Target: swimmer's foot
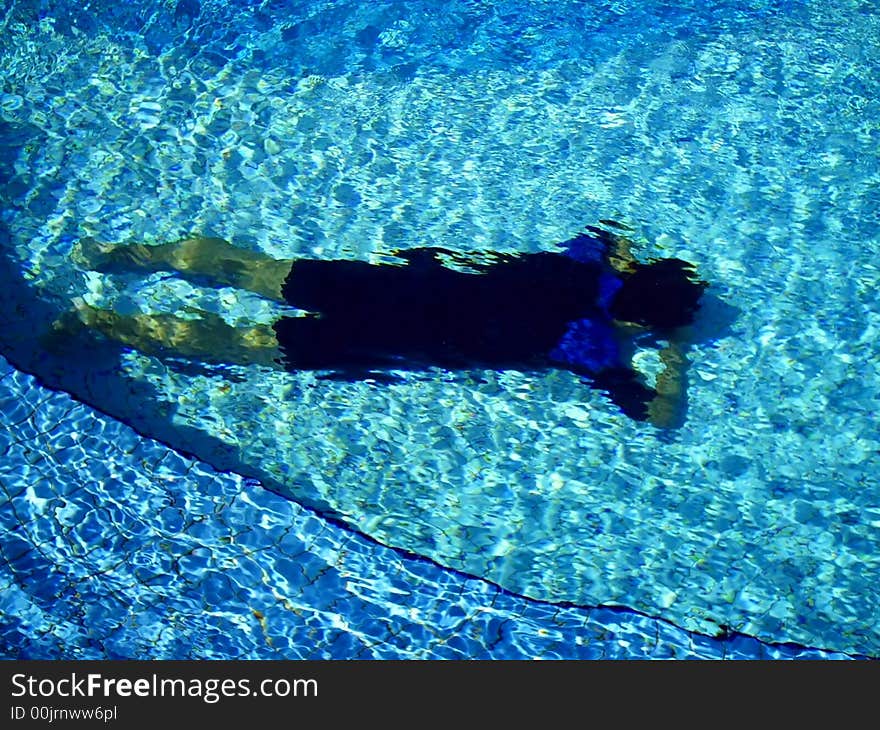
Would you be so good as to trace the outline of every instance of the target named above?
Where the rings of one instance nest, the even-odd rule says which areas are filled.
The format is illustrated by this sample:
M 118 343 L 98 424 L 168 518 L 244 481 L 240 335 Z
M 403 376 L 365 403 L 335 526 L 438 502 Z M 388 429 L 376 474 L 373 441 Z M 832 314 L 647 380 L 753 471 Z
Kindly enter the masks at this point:
M 94 307 L 86 303 L 82 297 L 75 297 L 72 301 L 72 308 L 60 314 L 50 326 L 47 336 L 51 338 L 60 338 L 72 336 L 85 329 L 101 329 L 101 325 L 108 325 L 108 318 L 119 317 L 112 312 Z
M 97 328 L 101 320 L 101 315 L 114 315 L 108 310 L 102 310 L 86 303 L 84 299 L 80 297 L 75 297 L 72 301 L 73 309 L 63 316 L 71 319 L 75 318 L 81 325 L 92 328 Z
M 157 254 L 158 247 L 141 244 L 110 244 L 100 242 L 90 237 L 86 237 L 75 243 L 70 255 L 71 261 L 82 268 L 107 273 L 137 270 L 157 270 L 163 268 L 166 264 Z
M 60 341 L 71 336 L 84 329 L 85 326 L 75 308 L 62 313 L 51 324 L 43 336 L 45 346 L 48 341 L 54 342 Z
M 59 315 L 39 338 L 42 347 L 46 352 L 61 353 L 68 344 L 77 339 L 78 336 L 92 327 L 91 320 L 94 319 L 91 313 L 99 311 L 85 303 L 81 298 L 77 298 L 73 300 L 73 307 Z

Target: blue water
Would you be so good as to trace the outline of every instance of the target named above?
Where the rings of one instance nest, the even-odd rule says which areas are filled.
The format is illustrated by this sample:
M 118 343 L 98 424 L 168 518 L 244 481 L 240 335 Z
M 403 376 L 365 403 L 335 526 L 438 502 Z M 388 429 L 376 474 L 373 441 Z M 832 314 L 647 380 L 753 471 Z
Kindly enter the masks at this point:
M 869 2 L 654 3 L 495 2 L 131 3 L 112 9 L 61 2 L 13 1 L 0 21 L 2 228 L 2 514 L 3 655 L 28 658 L 143 657 L 878 657 L 876 554 L 880 538 L 875 411 L 880 389 L 875 351 L 878 229 L 878 24 Z M 691 352 L 689 421 L 671 436 L 629 420 L 571 375 L 502 372 L 404 377 L 393 385 L 328 381 L 256 367 L 219 367 L 137 353 L 92 335 L 46 336 L 74 297 L 121 313 L 210 310 L 234 324 L 272 321 L 280 310 L 252 295 L 197 286 L 168 275 L 97 274 L 69 256 L 77 238 L 162 243 L 196 232 L 278 257 L 372 258 L 390 250 L 435 244 L 454 250 L 545 251 L 602 217 L 630 225 L 639 257 L 675 256 L 694 262 L 712 287 L 702 315 L 703 341 Z M 650 372 L 650 352 L 637 359 Z

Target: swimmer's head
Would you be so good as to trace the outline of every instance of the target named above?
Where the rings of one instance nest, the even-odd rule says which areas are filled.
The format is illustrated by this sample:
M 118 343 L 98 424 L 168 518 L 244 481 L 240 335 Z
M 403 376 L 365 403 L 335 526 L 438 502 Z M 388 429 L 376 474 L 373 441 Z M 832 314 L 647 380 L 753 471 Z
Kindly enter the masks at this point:
M 634 272 L 625 277 L 611 304 L 610 313 L 616 320 L 630 322 L 657 329 L 672 329 L 692 323 L 702 294 L 708 284 L 699 280 L 692 265 L 679 259 L 664 259 L 645 264 L 636 264 Z

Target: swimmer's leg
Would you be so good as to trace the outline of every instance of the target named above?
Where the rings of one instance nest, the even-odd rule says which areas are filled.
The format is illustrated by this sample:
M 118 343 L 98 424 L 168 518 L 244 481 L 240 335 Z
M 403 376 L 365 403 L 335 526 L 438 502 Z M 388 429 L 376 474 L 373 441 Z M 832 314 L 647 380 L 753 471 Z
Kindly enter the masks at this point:
M 80 299 L 75 299 L 76 317 L 80 322 L 112 339 L 144 353 L 176 356 L 223 364 L 258 364 L 280 368 L 282 356 L 272 325 L 259 325 L 237 328 L 228 324 L 217 314 L 196 310 L 191 310 L 199 315 L 197 319 L 187 319 L 167 314 L 146 314 L 124 315 L 90 306 Z
M 154 271 L 171 270 L 188 277 L 206 279 L 214 285 L 231 286 L 253 292 L 275 301 L 283 302 L 282 289 L 293 262 L 275 259 L 263 253 L 240 249 L 220 238 L 191 237 L 176 242 L 150 246 L 143 244 L 103 244 L 87 237 L 79 241 L 72 254 L 73 261 L 97 271 L 129 271 L 133 270 Z

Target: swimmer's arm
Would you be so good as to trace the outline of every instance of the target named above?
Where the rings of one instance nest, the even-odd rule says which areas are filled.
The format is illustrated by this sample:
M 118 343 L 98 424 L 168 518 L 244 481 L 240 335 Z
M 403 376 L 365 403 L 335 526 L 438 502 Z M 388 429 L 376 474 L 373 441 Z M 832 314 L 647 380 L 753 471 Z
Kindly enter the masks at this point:
M 625 234 L 632 229 L 612 220 L 604 219 L 599 222 L 605 227 L 585 225 L 585 233 L 581 233 L 560 245 L 570 256 L 580 261 L 593 261 L 603 263 L 619 275 L 625 276 L 633 273 L 638 264 L 632 252 L 635 243 Z
M 605 392 L 612 402 L 627 416 L 638 421 L 644 421 L 649 418 L 648 405 L 656 395 L 655 391 L 646 385 L 641 375 L 631 368 L 622 366 L 605 369 L 593 375 L 590 382 L 595 387 Z
M 660 358 L 665 368 L 657 375 L 653 396 L 647 406 L 647 420 L 658 428 L 677 428 L 683 424 L 687 402 L 686 400 L 687 392 L 686 374 L 689 363 L 687 358 L 688 342 L 684 340 L 670 340 L 669 344 L 660 351 Z
M 608 228 L 600 228 L 592 226 L 586 226 L 587 230 L 599 238 L 605 246 L 604 257 L 606 263 L 619 274 L 626 275 L 633 273 L 637 262 L 632 252 L 633 242 L 624 232 L 630 229 L 624 225 L 611 220 L 603 220 L 602 222 Z
M 686 375 L 689 364 L 687 357 L 691 339 L 687 328 L 681 328 L 672 333 L 669 344 L 660 351 L 659 355 L 663 368 L 656 378 L 653 389 L 644 384 L 644 377 L 630 366 L 620 366 L 606 369 L 594 375 L 593 382 L 608 394 L 612 401 L 628 416 L 637 420 L 646 421 L 659 428 L 670 429 L 683 426 L 687 404 L 687 386 Z M 633 353 L 631 345 L 635 336 L 645 330 L 641 326 L 618 322 L 617 327 L 622 349 L 622 362 L 631 363 Z

